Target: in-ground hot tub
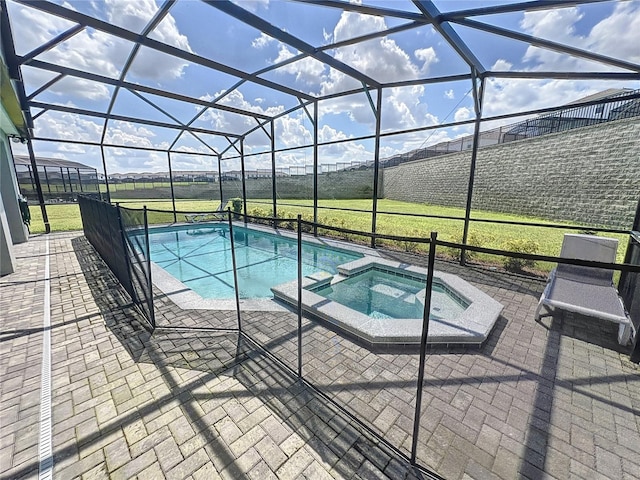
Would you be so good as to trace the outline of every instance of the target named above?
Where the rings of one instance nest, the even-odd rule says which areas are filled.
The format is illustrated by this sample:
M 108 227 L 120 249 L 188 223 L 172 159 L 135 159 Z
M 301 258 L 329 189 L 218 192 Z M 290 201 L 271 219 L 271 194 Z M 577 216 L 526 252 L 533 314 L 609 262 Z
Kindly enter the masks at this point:
M 419 344 L 421 339 L 425 296 L 426 269 L 419 267 L 377 258 L 367 257 L 338 266 L 338 275 L 321 272 L 303 278 L 302 308 L 306 312 L 330 323 L 336 328 L 356 337 L 365 343 L 376 346 L 406 344 Z M 488 337 L 503 308 L 501 304 L 458 276 L 436 271 L 434 275 L 431 303 L 428 344 L 482 344 Z M 271 288 L 275 298 L 297 307 L 297 282 L 294 281 Z

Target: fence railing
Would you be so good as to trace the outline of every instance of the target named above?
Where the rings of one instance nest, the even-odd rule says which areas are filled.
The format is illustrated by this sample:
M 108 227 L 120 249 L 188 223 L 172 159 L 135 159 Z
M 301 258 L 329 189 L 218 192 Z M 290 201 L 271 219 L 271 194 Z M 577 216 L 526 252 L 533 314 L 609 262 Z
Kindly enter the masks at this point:
M 148 230 L 148 224 L 145 210 L 126 209 L 98 200 L 86 196 L 80 195 L 78 199 L 85 237 L 93 246 L 129 295 L 134 303 L 141 311 L 151 327 L 155 329 L 155 315 L 153 305 L 152 283 L 150 265 Z
M 640 116 L 640 99 L 636 98 L 629 99 L 624 97 L 640 94 L 640 89 L 621 93 L 588 105 L 561 108 L 552 112 L 519 122 L 480 132 L 478 140 L 480 147 L 511 142 L 541 136 L 632 117 Z M 428 158 L 472 149 L 473 143 L 473 135 L 464 137 L 381 159 L 381 165 L 387 167 L 395 166 L 404 162 Z M 367 166 L 373 166 L 373 162 L 367 162 Z
M 436 253 L 441 248 L 454 248 L 518 259 L 611 269 L 623 272 L 619 288 L 636 327 L 640 324 L 640 281 L 640 235 L 634 234 L 630 239 L 631 244 L 624 265 L 513 252 L 440 241 L 434 231 L 429 238 L 404 237 L 369 233 L 304 221 L 300 215 L 295 219 L 247 216 L 228 210 L 226 220 L 219 220 L 219 225 L 228 224 L 231 253 L 237 327 L 223 329 L 237 332 L 311 387 L 386 445 L 418 466 L 424 468 L 417 453 L 422 412 L 421 400 L 425 385 L 425 365 L 430 323 L 431 299 Z M 411 403 L 414 408 L 411 447 L 396 445 L 381 434 L 372 420 L 356 413 L 334 392 L 326 390 L 314 374 L 307 375 L 305 359 L 314 340 L 310 338 L 309 321 L 303 315 L 302 300 L 305 279 L 303 275 L 303 232 L 318 231 L 340 237 L 360 237 L 364 245 L 374 239 L 427 245 L 428 249 L 426 262 L 425 297 L 423 304 L 422 325 L 419 347 L 419 358 L 415 375 L 410 378 L 418 387 Z M 254 333 L 256 322 L 260 323 L 262 319 L 254 314 L 243 317 L 245 306 L 241 303 L 236 251 L 246 247 L 247 237 L 240 232 L 236 237 L 241 244 L 234 243 L 236 238 L 235 228 L 240 226 L 234 220 L 245 223 L 267 224 L 297 231 L 295 244 L 297 249 L 297 307 L 294 314 L 281 314 L 271 317 L 285 325 L 268 332 L 271 337 L 258 330 Z M 151 279 L 149 229 L 149 223 L 176 223 L 173 211 L 154 211 L 127 209 L 80 196 L 80 207 L 86 236 L 132 298 L 152 327 L 156 327 Z M 287 319 L 286 315 L 298 317 L 295 325 Z M 278 350 L 273 345 L 286 342 L 286 347 Z M 273 254 L 278 257 L 286 253 L 277 250 Z M 638 351 L 636 334 L 634 355 Z M 203 327 L 208 330 L 224 330 L 219 328 Z M 292 250 L 287 248 L 286 255 L 291 256 Z M 177 328 L 171 325 L 162 325 L 168 328 Z M 326 350 L 330 347 L 319 345 Z M 408 382 L 403 376 L 402 383 Z

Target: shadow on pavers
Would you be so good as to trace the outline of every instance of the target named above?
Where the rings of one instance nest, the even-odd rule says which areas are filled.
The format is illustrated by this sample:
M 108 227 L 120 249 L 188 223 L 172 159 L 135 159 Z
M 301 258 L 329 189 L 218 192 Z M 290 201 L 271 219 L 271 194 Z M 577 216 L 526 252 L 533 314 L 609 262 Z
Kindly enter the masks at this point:
M 393 478 L 432 478 L 413 467 L 374 438 L 362 432 L 322 397 L 257 349 L 239 333 L 158 329 L 152 333 L 124 290 L 84 236 L 71 240 L 84 275 L 107 325 L 136 362 L 151 363 L 158 368 L 171 393 L 143 407 L 131 418 L 126 417 L 113 428 L 138 420 L 154 409 L 159 409 L 178 398 L 191 424 L 206 437 L 210 447 L 226 458 L 222 461 L 231 475 L 238 477 L 245 475 L 220 438 L 210 419 L 203 418 L 201 405 L 208 401 L 234 397 L 249 400 L 256 397 L 272 412 L 279 422 L 295 432 L 337 474 L 343 477 L 384 475 Z M 221 376 L 231 376 L 245 388 L 239 390 L 208 393 L 199 388 L 208 379 Z M 173 368 L 197 370 L 206 374 L 181 385 L 172 373 Z

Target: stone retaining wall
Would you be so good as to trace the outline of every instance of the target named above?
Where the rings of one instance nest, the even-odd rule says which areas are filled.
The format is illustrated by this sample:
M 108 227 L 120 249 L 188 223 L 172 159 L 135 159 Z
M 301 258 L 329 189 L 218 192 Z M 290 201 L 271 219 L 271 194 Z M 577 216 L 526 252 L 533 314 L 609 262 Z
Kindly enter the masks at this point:
M 472 206 L 474 210 L 486 210 L 538 217 L 553 220 L 578 222 L 588 225 L 627 229 L 631 227 L 640 194 L 640 118 L 622 120 L 514 142 L 481 148 L 478 153 Z M 471 152 L 467 151 L 411 162 L 384 170 L 384 192 L 387 199 L 448 206 L 465 207 Z

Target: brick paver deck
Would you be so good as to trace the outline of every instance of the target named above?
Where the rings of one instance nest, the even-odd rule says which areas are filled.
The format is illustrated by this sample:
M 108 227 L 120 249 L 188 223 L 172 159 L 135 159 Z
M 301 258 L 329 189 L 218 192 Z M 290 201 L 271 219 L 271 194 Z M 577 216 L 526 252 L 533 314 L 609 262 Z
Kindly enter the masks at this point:
M 42 372 L 45 245 L 49 243 L 51 299 L 52 442 L 54 478 L 429 478 L 403 460 L 411 451 L 418 357 L 416 352 L 371 352 L 311 320 L 303 321 L 303 376 L 322 393 L 310 388 L 237 332 L 215 332 L 172 327 L 203 327 L 236 328 L 236 312 L 182 311 L 159 294 L 156 301 L 158 329 L 152 334 L 144 328 L 139 314 L 80 232 L 33 237 L 27 244 L 17 245 L 18 272 L 0 279 L 0 477 L 5 478 L 34 478 L 38 477 Z M 569 314 L 535 324 L 532 314 L 543 283 L 513 276 L 441 263 L 437 267 L 457 273 L 506 305 L 493 335 L 481 349 L 441 348 L 428 352 L 416 462 L 446 478 L 640 478 L 640 369 L 628 361 L 628 352 L 616 345 L 616 327 Z M 297 317 L 290 313 L 241 312 L 243 331 L 293 370 L 297 369 Z M 361 429 L 353 417 L 367 423 L 385 442 Z M 325 397 L 333 398 L 346 412 L 334 407 Z

